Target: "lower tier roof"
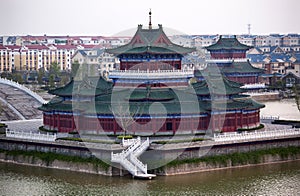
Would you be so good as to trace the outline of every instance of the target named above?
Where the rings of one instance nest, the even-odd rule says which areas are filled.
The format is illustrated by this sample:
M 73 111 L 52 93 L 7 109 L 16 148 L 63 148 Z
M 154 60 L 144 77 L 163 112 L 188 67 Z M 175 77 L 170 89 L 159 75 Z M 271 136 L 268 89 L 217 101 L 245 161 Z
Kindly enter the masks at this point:
M 67 112 L 74 113 L 79 112 L 84 115 L 106 115 L 123 116 L 127 112 L 129 107 L 129 112 L 131 116 L 137 116 L 153 114 L 154 115 L 175 115 L 198 114 L 208 114 L 214 111 L 222 111 L 253 110 L 262 108 L 264 105 L 257 102 L 248 97 L 241 98 L 241 97 L 237 99 L 227 100 L 206 101 L 200 100 L 189 101 L 187 100 L 183 101 L 175 100 L 158 102 L 154 101 L 137 102 L 129 101 L 122 101 L 110 102 L 106 100 L 97 101 L 91 102 L 75 102 L 59 100 L 59 98 L 46 104 L 43 104 L 39 109 L 46 112 Z

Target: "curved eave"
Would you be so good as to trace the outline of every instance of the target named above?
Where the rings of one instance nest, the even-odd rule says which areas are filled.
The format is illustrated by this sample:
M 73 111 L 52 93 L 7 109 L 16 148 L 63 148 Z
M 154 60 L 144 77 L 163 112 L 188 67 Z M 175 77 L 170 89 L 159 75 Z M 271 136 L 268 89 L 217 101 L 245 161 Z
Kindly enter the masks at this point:
M 183 55 L 189 53 L 190 53 L 196 50 L 195 48 L 188 48 L 175 45 L 170 45 L 172 46 L 149 46 L 131 47 L 123 47 L 112 49 L 107 49 L 106 52 L 111 53 L 115 55 L 128 54 L 140 54 L 144 53 L 161 54 L 179 54 Z
M 206 50 L 211 51 L 226 50 L 244 50 L 246 51 L 252 48 L 253 47 L 248 46 L 250 47 L 246 46 L 248 47 L 233 47 L 227 46 L 229 47 L 214 47 L 208 48 L 210 47 L 205 47 Z
M 217 43 L 211 45 L 204 48 L 208 50 L 208 51 L 225 50 L 248 50 L 254 47 L 250 46 L 241 43 L 235 38 L 237 37 L 231 38 L 223 38 L 221 37 L 217 42 Z
M 161 98 L 142 98 L 140 99 L 129 99 L 130 102 L 140 102 L 147 101 L 151 102 L 164 101 L 170 101 L 175 99 L 173 98 L 163 98 L 165 99 Z

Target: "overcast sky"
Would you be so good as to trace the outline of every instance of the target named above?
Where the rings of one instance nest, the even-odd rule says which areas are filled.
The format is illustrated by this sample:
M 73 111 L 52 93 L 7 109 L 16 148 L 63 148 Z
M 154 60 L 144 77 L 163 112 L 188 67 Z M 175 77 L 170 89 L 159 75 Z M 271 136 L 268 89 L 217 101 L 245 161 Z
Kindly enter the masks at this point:
M 290 33 L 300 33 L 300 0 L 184 0 L 180 1 L 176 0 L 70 0 L 0 0 L 0 35 L 41 35 L 45 34 L 50 35 L 100 35 L 111 36 L 128 29 L 136 28 L 138 24 L 148 24 L 148 14 L 150 7 L 152 10 L 152 22 L 154 26 L 161 24 L 165 27 L 175 29 L 186 34 L 243 34 L 247 33 L 247 23 L 251 24 L 251 34 Z

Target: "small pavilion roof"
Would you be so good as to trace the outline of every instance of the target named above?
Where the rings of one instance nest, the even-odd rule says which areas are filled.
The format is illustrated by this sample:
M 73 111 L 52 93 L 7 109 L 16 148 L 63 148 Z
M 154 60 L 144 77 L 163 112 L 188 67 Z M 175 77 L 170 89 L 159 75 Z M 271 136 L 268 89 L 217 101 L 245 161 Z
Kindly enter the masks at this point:
M 209 46 L 205 47 L 208 51 L 221 50 L 247 50 L 253 47 L 249 46 L 248 46 L 241 43 L 237 40 L 236 36 L 228 38 L 223 38 L 225 37 L 220 36 L 219 40 L 217 41 L 218 42 Z

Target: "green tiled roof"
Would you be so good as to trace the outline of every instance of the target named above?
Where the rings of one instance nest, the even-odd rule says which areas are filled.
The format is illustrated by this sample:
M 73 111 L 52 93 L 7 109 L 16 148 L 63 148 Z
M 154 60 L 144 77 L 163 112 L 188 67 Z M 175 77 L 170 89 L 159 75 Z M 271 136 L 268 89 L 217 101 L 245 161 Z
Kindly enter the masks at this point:
M 239 42 L 236 38 L 237 37 L 229 38 L 224 38 L 221 36 L 217 42 L 217 43 L 211 45 L 207 47 L 205 47 L 208 51 L 219 50 L 247 50 L 251 48 L 252 47 L 243 44 Z
M 140 89 L 135 89 L 128 98 L 131 101 L 146 100 L 159 101 L 163 101 L 176 99 L 176 95 L 174 93 L 171 89 L 154 89 L 148 88 L 144 89 L 138 88 Z
M 244 62 L 235 62 L 235 61 L 230 65 L 226 66 L 220 66 L 220 69 L 223 73 L 227 74 L 225 73 L 263 73 L 264 71 L 263 69 L 257 68 L 251 65 L 251 64 L 248 59 L 248 61 Z
M 113 85 L 112 82 L 107 81 L 101 77 L 90 77 L 84 79 L 80 81 L 75 81 L 73 80 L 63 87 L 60 87 L 53 90 L 50 90 L 49 93 L 54 95 L 61 96 L 67 96 L 71 97 L 72 95 L 76 95 L 78 94 L 82 96 L 88 96 L 99 95 L 107 92 L 111 89 Z
M 214 74 L 207 76 L 207 73 L 203 73 L 206 71 L 203 72 L 199 74 L 206 75 L 205 78 L 206 80 L 195 83 L 192 84 L 193 87 L 197 95 L 208 95 L 212 93 L 212 94 L 221 95 L 231 95 L 238 94 L 244 92 L 245 92 L 245 90 L 241 88 L 242 84 L 231 81 L 219 74 L 214 75 Z
M 135 111 L 134 114 L 139 115 L 149 115 L 149 110 L 151 106 L 151 112 L 156 115 L 161 115 L 166 114 L 170 115 L 177 114 L 190 114 L 207 113 L 213 110 L 230 110 L 241 109 L 248 110 L 259 109 L 264 107 L 264 105 L 257 102 L 248 97 L 243 99 L 234 100 L 218 101 L 200 101 L 194 102 L 184 101 L 180 102 L 177 100 L 162 102 L 160 104 L 156 104 L 153 102 L 129 102 L 130 111 Z M 109 103 L 100 101 L 94 102 L 86 102 L 76 103 L 72 105 L 72 103 L 68 101 L 68 102 L 51 103 L 45 104 L 39 108 L 44 111 L 61 111 L 72 112 L 72 108 L 76 107 L 78 111 L 79 110 L 83 112 L 83 114 L 95 114 L 112 115 L 113 113 L 111 108 L 122 109 L 123 105 L 126 106 L 127 102 L 113 103 Z
M 52 93 L 57 95 L 57 97 L 53 98 L 50 102 L 41 106 L 39 110 L 46 111 L 61 111 L 72 112 L 72 110 L 78 110 L 85 114 L 93 114 L 112 115 L 111 105 L 121 106 L 129 102 L 131 111 L 138 111 L 138 114 L 148 115 L 150 107 L 153 113 L 157 115 L 167 114 L 171 115 L 176 114 L 178 115 L 183 114 L 207 113 L 213 110 L 256 109 L 263 107 L 264 106 L 254 101 L 247 96 L 241 95 L 245 90 L 240 88 L 241 84 L 230 81 L 221 75 L 211 73 L 206 81 L 199 81 L 186 87 L 175 88 L 160 88 L 140 87 L 135 89 L 125 88 L 112 88 L 111 84 L 103 79 L 91 78 L 85 80 L 85 82 L 73 81 L 68 84 L 64 87 L 53 90 Z M 224 102 L 216 101 L 213 102 L 209 101 L 198 100 L 202 96 L 209 95 L 212 93 L 218 95 L 234 95 L 233 99 L 222 101 Z M 93 99 L 89 101 L 65 101 L 62 97 L 72 95 L 72 90 L 77 88 L 79 88 L 79 92 L 75 92 L 80 96 L 92 96 Z M 155 104 L 156 101 L 160 104 Z M 136 110 L 138 106 L 140 109 Z
M 142 25 L 139 25 L 137 31 L 131 41 L 127 44 L 116 48 L 108 49 L 106 51 L 113 54 L 117 55 L 124 54 L 134 54 L 145 53 L 168 54 L 174 54 L 172 53 L 181 54 L 186 54 L 195 51 L 195 48 L 182 47 L 182 46 L 172 43 L 166 35 L 163 30 L 161 25 L 160 24 L 158 29 L 142 29 Z

